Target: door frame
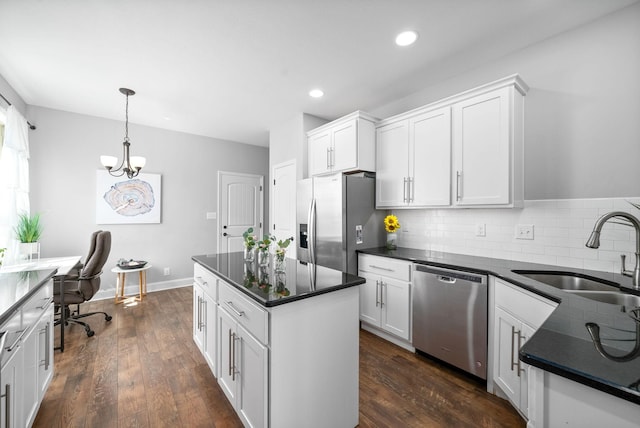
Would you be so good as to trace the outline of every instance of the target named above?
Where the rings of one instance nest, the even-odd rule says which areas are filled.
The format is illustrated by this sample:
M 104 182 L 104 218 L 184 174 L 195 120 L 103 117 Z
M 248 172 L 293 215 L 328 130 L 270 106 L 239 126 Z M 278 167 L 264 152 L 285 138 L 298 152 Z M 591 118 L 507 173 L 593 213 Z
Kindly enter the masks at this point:
M 218 170 L 217 177 L 218 182 L 217 189 L 217 199 L 218 219 L 221 217 L 221 213 L 222 203 L 221 199 L 222 189 L 222 177 L 225 176 L 250 177 L 259 179 L 261 196 L 259 202 L 259 213 L 258 217 L 260 226 L 258 231 L 254 234 L 261 239 L 263 233 L 264 227 L 264 176 L 262 175 L 242 173 Z M 216 252 L 220 254 L 222 230 L 220 221 L 218 220 L 216 228 L 217 239 L 216 240 Z
M 293 214 L 292 234 L 295 238 L 297 225 L 296 212 L 297 197 L 296 196 L 295 191 L 297 180 L 297 164 L 296 159 L 292 159 L 273 165 L 271 169 L 269 201 L 269 230 L 272 235 L 275 235 L 275 231 L 273 227 L 275 219 L 274 212 L 275 193 L 276 193 L 274 182 L 276 169 L 291 167 L 293 168 L 293 174 L 294 178 L 293 191 L 294 193 L 292 210 Z M 292 245 L 287 251 L 289 255 L 295 257 L 296 253 L 296 246 Z

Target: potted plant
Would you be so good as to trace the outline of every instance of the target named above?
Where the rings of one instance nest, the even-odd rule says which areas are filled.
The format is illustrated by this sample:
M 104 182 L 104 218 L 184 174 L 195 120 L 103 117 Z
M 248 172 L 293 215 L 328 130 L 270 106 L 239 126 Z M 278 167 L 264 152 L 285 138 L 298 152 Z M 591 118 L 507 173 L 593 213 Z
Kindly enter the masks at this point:
M 18 223 L 14 230 L 17 238 L 20 242 L 20 254 L 21 254 L 30 261 L 35 253 L 39 258 L 39 239 L 42 233 L 42 225 L 40 221 L 40 214 L 37 213 L 32 216 L 26 213 L 21 213 L 18 217 Z

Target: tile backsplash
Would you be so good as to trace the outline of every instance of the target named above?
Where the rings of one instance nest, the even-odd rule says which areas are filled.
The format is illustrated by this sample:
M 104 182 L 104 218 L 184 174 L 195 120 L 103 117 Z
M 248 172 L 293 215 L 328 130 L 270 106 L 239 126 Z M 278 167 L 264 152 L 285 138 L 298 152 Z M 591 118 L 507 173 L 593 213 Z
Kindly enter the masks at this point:
M 401 226 L 397 245 L 404 247 L 546 264 L 610 272 L 619 272 L 621 267 L 620 254 L 627 254 L 626 269 L 633 269 L 635 262 L 635 232 L 634 227 L 611 223 L 610 219 L 602 230 L 599 249 L 586 248 L 585 244 L 597 219 L 602 215 L 612 211 L 624 211 L 640 218 L 640 211 L 626 201 L 640 203 L 640 197 L 624 198 L 546 200 L 527 200 L 522 209 L 442 209 L 396 210 L 392 212 L 398 216 Z M 528 235 L 526 228 L 533 224 L 533 240 L 516 239 L 516 231 Z M 484 228 L 485 236 L 476 236 Z M 526 226 L 522 231 L 520 225 Z

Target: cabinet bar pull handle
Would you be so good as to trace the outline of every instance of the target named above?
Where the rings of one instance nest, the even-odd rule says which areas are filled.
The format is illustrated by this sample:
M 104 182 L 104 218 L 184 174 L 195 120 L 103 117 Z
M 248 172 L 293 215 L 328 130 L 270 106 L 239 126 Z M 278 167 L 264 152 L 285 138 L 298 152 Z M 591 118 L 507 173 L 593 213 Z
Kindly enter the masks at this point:
M 511 342 L 511 371 L 513 371 L 516 366 L 516 364 L 514 360 L 514 350 L 515 344 L 514 337 L 516 333 L 515 327 L 513 326 L 512 325 Z
M 403 202 L 407 203 L 407 177 L 404 177 L 403 180 Z
M 228 334 L 229 341 L 228 352 L 228 373 L 230 377 L 232 374 L 232 348 L 233 344 L 232 339 L 232 333 L 231 329 L 229 329 Z
M 236 309 L 232 301 L 229 301 L 225 302 L 229 307 L 236 315 L 240 317 L 244 316 L 245 312 L 240 310 Z
M 378 307 L 380 302 L 379 299 L 379 280 L 376 280 L 376 307 Z
M 22 339 L 25 334 L 27 330 L 28 329 L 24 329 L 22 330 L 16 331 L 16 333 L 21 333 L 17 339 L 8 347 L 6 349 L 7 352 L 10 352 L 14 350 L 18 345 Z
M 201 303 L 202 301 L 200 296 L 198 296 L 197 311 L 197 325 L 198 331 L 201 331 Z
M 327 147 L 326 152 L 326 169 L 329 169 L 330 167 L 330 149 L 331 148 Z
M 203 308 L 201 317 L 202 321 L 201 323 L 202 327 L 203 330 L 206 325 L 207 307 L 207 301 L 204 299 L 202 299 L 202 308 Z
M 461 198 L 461 194 L 460 190 L 461 184 L 461 173 L 460 171 L 456 171 L 456 201 L 459 201 Z
M 5 388 L 5 393 L 4 395 L 0 395 L 0 398 L 5 398 L 5 427 L 8 427 L 7 428 L 11 426 L 10 403 L 11 399 L 11 385 L 6 383 Z
M 232 346 L 233 350 L 232 355 L 233 362 L 232 369 L 232 381 L 235 381 L 236 376 L 235 376 L 237 373 L 237 369 L 235 364 L 236 360 L 236 340 L 240 339 L 239 338 L 235 333 L 232 334 L 233 338 L 233 342 Z
M 50 298 L 46 298 L 46 302 L 41 305 L 41 306 L 36 307 L 36 309 L 46 309 L 49 305 L 49 304 L 53 302 L 53 297 L 48 297 Z
M 382 267 L 374 265 L 369 265 L 370 268 L 378 269 L 391 272 L 394 272 L 394 269 Z
M 331 167 L 334 167 L 335 165 L 335 148 L 331 148 Z
M 521 362 L 519 358 L 517 358 L 517 374 L 519 378 L 521 376 L 521 372 L 522 372 L 526 371 L 522 368 L 521 367 Z M 521 341 L 523 337 L 520 333 L 520 331 L 517 332 L 518 336 L 518 353 L 521 346 Z
M 413 177 L 410 177 L 409 180 L 409 202 L 414 202 L 415 182 Z
M 50 335 L 51 323 L 49 322 L 48 321 L 45 327 L 45 346 L 46 350 L 45 355 L 45 370 L 49 370 L 50 362 L 50 355 L 51 351 L 50 346 L 51 345 L 50 340 Z

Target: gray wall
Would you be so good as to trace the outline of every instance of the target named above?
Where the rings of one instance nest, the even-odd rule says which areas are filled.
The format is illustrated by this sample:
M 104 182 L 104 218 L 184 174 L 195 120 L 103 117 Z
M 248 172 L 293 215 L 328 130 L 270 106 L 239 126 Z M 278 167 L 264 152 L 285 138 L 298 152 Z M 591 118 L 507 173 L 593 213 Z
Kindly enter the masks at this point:
M 519 73 L 531 88 L 525 99 L 525 199 L 597 198 L 602 197 L 630 197 L 640 195 L 640 48 L 640 3 L 621 11 L 489 63 L 470 72 L 461 73 L 439 83 L 426 82 L 425 89 L 389 104 L 370 108 L 369 112 L 379 117 L 388 117 L 514 73 Z
M 219 170 L 263 175 L 268 183 L 268 148 L 254 146 L 131 124 L 129 128 L 132 155 L 146 156 L 147 164 L 143 171 L 162 174 L 162 224 L 136 225 L 95 225 L 96 188 L 96 171 L 102 168 L 98 159 L 101 154 L 117 155 L 120 160 L 124 133 L 124 122 L 36 107 L 29 107 L 29 120 L 37 125 L 37 131 L 30 131 L 31 212 L 41 212 L 44 230 L 41 242 L 42 257 L 86 254 L 91 232 L 99 228 L 112 231 L 113 244 L 108 266 L 114 266 L 119 257 L 148 260 L 154 266 L 148 273 L 148 283 L 193 277 L 191 255 L 215 252 L 217 247 L 216 220 L 206 220 L 204 213 L 217 210 L 217 174 Z M 115 275 L 107 271 L 106 279 L 110 285 L 115 285 Z M 171 267 L 172 276 L 162 276 L 163 267 Z M 269 196 L 265 192 L 265 208 Z

